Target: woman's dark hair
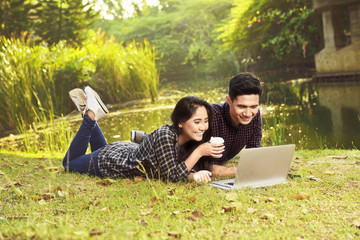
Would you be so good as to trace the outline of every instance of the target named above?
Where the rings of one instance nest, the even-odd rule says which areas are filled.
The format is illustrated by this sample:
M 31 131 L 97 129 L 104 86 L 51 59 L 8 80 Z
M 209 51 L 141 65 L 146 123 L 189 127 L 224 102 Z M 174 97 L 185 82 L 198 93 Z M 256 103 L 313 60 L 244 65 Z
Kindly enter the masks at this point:
M 213 116 L 211 106 L 204 100 L 198 97 L 194 96 L 188 96 L 179 100 L 174 109 L 171 116 L 172 123 L 172 127 L 179 136 L 181 133 L 181 129 L 178 124 L 185 122 L 193 116 L 196 111 L 198 107 L 203 106 L 206 110 L 208 115 L 208 119 L 209 127 L 205 132 L 203 136 L 203 139 L 199 142 L 193 140 L 189 141 L 180 147 L 178 154 L 178 161 L 184 161 L 193 151 L 193 150 L 201 144 L 210 140 L 212 132 L 212 126 Z M 207 169 L 210 167 L 205 166 L 201 169 Z M 200 162 L 204 162 L 202 160 L 197 163 L 200 163 L 196 165 L 201 165 Z M 206 165 L 211 165 L 207 163 L 207 164 L 203 163 Z

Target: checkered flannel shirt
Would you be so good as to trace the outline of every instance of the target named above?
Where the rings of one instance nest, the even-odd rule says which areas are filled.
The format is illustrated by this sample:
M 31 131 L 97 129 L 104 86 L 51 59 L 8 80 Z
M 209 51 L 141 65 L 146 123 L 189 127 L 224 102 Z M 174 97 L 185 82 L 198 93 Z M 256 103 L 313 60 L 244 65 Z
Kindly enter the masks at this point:
M 213 129 L 213 136 L 222 137 L 224 140 L 225 150 L 222 157 L 214 160 L 214 164 L 222 164 L 231 159 L 235 156 L 246 146 L 246 148 L 252 148 L 261 147 L 262 129 L 262 125 L 260 109 L 254 118 L 249 124 L 245 125 L 234 126 L 230 114 L 229 104 L 226 102 L 223 104 L 211 104 L 214 116 L 212 125 Z
M 159 179 L 175 182 L 186 179 L 189 173 L 189 172 L 184 162 L 179 162 L 177 148 L 178 150 L 178 135 L 173 131 L 169 125 L 164 125 L 159 128 L 150 134 L 145 135 L 141 143 L 139 144 L 128 142 L 114 142 L 103 147 L 98 156 L 98 163 L 99 169 L 103 177 L 130 177 L 139 176 Z

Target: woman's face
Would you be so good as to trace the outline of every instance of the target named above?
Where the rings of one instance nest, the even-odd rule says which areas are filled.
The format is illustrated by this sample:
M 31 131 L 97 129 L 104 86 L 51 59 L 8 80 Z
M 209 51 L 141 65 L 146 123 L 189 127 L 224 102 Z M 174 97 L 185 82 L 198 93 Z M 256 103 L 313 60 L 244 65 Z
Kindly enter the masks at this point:
M 183 129 L 181 133 L 182 137 L 185 141 L 186 142 L 191 140 L 200 141 L 203 139 L 203 135 L 208 128 L 209 127 L 208 116 L 206 109 L 204 106 L 198 106 L 191 118 L 184 122 L 179 124 L 179 127 Z

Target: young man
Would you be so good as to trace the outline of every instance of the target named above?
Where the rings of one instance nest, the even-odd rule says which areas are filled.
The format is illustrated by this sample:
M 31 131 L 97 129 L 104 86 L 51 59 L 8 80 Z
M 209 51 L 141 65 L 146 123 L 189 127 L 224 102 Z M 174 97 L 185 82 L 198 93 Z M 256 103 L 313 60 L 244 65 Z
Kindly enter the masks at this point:
M 237 75 L 232 78 L 229 83 L 229 95 L 225 97 L 227 101 L 223 104 L 212 104 L 213 116 L 212 129 L 214 137 L 222 137 L 224 140 L 225 150 L 220 158 L 213 158 L 212 175 L 226 175 L 235 176 L 236 172 L 236 167 L 227 167 L 221 166 L 226 162 L 236 156 L 244 147 L 249 148 L 261 147 L 262 129 L 261 114 L 259 108 L 259 103 L 262 90 L 259 78 L 251 73 L 245 72 Z M 131 131 L 131 140 L 134 142 L 140 142 L 144 133 L 140 131 Z
M 226 167 L 220 166 L 235 156 L 246 146 L 246 148 L 250 148 L 261 147 L 262 129 L 261 114 L 259 108 L 259 103 L 262 90 L 259 78 L 254 75 L 255 74 L 245 72 L 237 75 L 232 78 L 229 83 L 229 95 L 225 97 L 227 101 L 223 104 L 212 104 L 214 119 L 212 124 L 213 132 L 213 136 L 220 137 L 224 139 L 225 150 L 221 158 L 215 159 L 212 171 L 213 175 L 228 175 L 235 176 L 236 172 L 236 167 Z

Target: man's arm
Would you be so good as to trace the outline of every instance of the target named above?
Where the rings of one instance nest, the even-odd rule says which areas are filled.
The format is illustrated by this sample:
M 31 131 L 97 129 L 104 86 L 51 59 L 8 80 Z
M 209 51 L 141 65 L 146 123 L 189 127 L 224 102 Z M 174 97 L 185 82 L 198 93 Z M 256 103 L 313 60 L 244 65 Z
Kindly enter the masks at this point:
M 213 165 L 212 167 L 212 171 L 211 171 L 213 176 L 235 176 L 236 174 L 236 167 L 227 167 L 219 165 Z

